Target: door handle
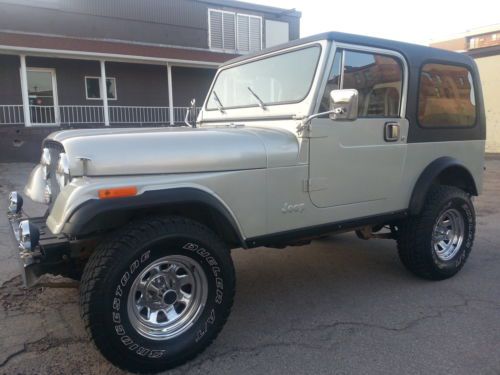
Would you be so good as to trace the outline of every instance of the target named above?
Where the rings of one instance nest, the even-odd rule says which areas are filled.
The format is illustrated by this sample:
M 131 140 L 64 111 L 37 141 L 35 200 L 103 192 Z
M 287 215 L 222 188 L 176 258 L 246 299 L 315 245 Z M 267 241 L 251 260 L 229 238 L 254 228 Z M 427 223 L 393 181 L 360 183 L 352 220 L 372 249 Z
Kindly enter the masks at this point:
M 386 122 L 384 128 L 384 140 L 387 142 L 394 142 L 399 140 L 400 138 L 400 127 L 399 123 L 395 122 Z

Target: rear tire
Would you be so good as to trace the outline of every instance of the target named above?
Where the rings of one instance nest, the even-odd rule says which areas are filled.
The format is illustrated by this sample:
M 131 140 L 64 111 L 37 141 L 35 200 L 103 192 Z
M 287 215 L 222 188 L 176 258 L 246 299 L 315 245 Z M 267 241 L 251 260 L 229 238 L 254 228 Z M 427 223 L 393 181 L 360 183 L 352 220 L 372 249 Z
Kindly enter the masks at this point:
M 415 275 L 429 280 L 443 280 L 454 276 L 464 265 L 472 248 L 475 232 L 475 211 L 468 194 L 462 190 L 452 186 L 434 186 L 430 190 L 423 208 L 419 216 L 408 218 L 398 224 L 397 239 L 398 253 L 403 265 Z
M 127 371 L 144 373 L 159 372 L 182 364 L 200 353 L 214 340 L 227 320 L 233 301 L 235 285 L 234 269 L 229 249 L 214 233 L 199 223 L 180 217 L 158 217 L 133 222 L 115 234 L 95 250 L 85 268 L 80 287 L 81 314 L 87 330 L 96 346 L 107 359 L 115 365 Z

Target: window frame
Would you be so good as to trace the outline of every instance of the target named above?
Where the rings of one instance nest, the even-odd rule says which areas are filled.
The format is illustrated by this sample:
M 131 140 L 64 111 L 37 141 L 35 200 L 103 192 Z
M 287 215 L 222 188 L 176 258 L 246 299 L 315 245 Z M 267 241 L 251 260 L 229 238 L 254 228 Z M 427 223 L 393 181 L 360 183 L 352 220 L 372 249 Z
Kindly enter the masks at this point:
M 319 43 L 313 43 L 302 45 L 295 47 L 291 47 L 290 49 L 282 50 L 272 53 L 263 55 L 256 58 L 233 65 L 230 65 L 218 71 L 212 82 L 212 84 L 208 92 L 203 108 L 206 111 L 218 111 L 218 108 L 208 108 L 208 103 L 216 82 L 220 74 L 225 70 L 235 67 L 240 66 L 259 61 L 272 57 L 280 56 L 284 54 L 290 53 L 309 48 L 315 47 L 319 48 L 319 53 L 315 68 L 307 93 L 300 100 L 269 103 L 265 103 L 266 107 L 294 104 L 302 103 L 310 94 L 314 84 L 318 71 L 321 67 L 320 66 L 323 50 L 323 46 Z M 253 108 L 258 108 L 259 106 L 256 102 L 256 104 L 241 106 L 224 107 L 225 110 Z
M 101 82 L 101 77 L 97 76 L 84 76 L 85 90 L 85 94 L 86 100 L 104 100 L 101 96 L 101 86 L 100 88 Z M 99 98 L 89 98 L 88 96 L 87 79 L 98 79 L 99 85 Z M 114 80 L 115 94 L 115 98 L 110 98 L 108 95 L 107 100 L 110 101 L 110 100 L 114 101 L 118 100 L 116 80 L 116 77 L 106 77 L 106 80 Z
M 32 118 L 30 113 L 30 121 L 31 125 L 35 127 L 52 126 L 60 126 L 60 114 L 58 94 L 57 73 L 56 68 L 34 67 L 26 66 L 26 75 L 29 71 L 36 72 L 51 72 L 51 77 L 53 92 L 53 98 L 54 118 L 55 122 L 49 123 L 43 123 L 33 122 Z M 19 67 L 20 75 L 22 75 L 21 67 L 20 69 Z M 31 108 L 30 104 L 27 105 Z M 25 78 L 28 80 L 28 77 Z M 29 92 L 29 86 L 28 89 Z M 28 100 L 29 103 L 29 97 Z
M 236 43 L 236 47 L 235 51 L 238 52 L 242 52 L 249 53 L 261 51 L 263 48 L 263 18 L 259 16 L 248 14 L 235 12 L 236 31 L 235 34 Z M 238 16 L 248 17 L 248 22 L 249 28 L 248 33 L 249 47 L 248 51 L 241 50 L 238 48 L 239 40 L 238 34 L 239 36 L 238 27 L 239 27 Z M 250 24 L 251 24 L 250 20 L 253 18 L 259 20 L 260 26 L 260 38 L 259 49 L 257 50 L 252 50 L 250 49 L 251 39 L 251 29 Z
M 372 116 L 360 117 L 358 118 L 366 119 L 405 118 L 406 114 L 408 95 L 409 72 L 407 59 L 402 54 L 394 50 L 352 44 L 333 41 L 330 50 L 330 55 L 328 59 L 323 77 L 323 81 L 319 89 L 317 101 L 316 112 L 319 110 L 330 72 L 330 69 L 333 64 L 335 55 L 338 50 L 342 50 L 341 73 L 340 81 L 339 85 L 341 90 L 343 86 L 345 56 L 343 51 L 348 50 L 355 52 L 378 54 L 396 58 L 400 63 L 402 70 L 402 80 L 400 100 L 399 117 Z
M 457 62 L 453 62 L 448 60 L 432 59 L 425 59 L 421 64 L 419 68 L 417 84 L 417 93 L 415 113 L 415 119 L 418 126 L 422 129 L 426 130 L 441 129 L 439 130 L 448 129 L 471 129 L 477 127 L 479 120 L 478 98 L 477 94 L 478 90 L 477 83 L 477 78 L 469 65 Z M 423 67 L 430 64 L 446 65 L 465 68 L 472 77 L 472 87 L 474 92 L 475 108 L 475 120 L 472 125 L 464 126 L 451 125 L 437 126 L 426 126 L 422 124 L 419 119 L 420 95 L 420 85 L 423 71 Z
M 242 13 L 234 11 L 230 11 L 212 8 L 208 8 L 207 17 L 208 15 L 208 45 L 210 50 L 242 54 L 246 54 L 263 50 L 263 17 L 247 13 Z M 235 39 L 235 49 L 228 49 L 224 47 L 224 32 L 223 17 L 222 20 L 222 40 L 223 46 L 222 48 L 214 47 L 212 46 L 211 23 L 211 12 L 218 12 L 222 14 L 222 18 L 224 13 L 230 14 L 234 15 Z M 238 15 L 249 17 L 249 50 L 247 51 L 238 49 Z M 250 50 L 250 39 L 251 34 L 250 21 L 251 18 L 259 19 L 260 23 L 260 49 L 255 51 Z
M 399 101 L 399 117 L 404 118 L 401 111 L 402 103 L 403 91 L 404 83 L 403 85 L 404 75 L 404 67 L 402 63 L 400 58 L 399 60 L 396 56 L 385 53 L 367 51 L 364 49 L 354 50 L 351 48 L 341 48 L 342 53 L 341 70 L 340 84 L 339 85 L 341 90 L 344 89 L 344 85 L 346 52 L 363 53 L 367 54 L 371 54 L 372 56 L 377 55 L 388 56 L 399 62 L 399 67 L 400 65 L 402 75 L 401 80 L 401 91 Z M 393 118 L 396 116 L 361 116 L 360 117 L 358 113 L 358 118 L 369 119 L 376 118 L 374 119 L 383 118 Z M 364 72 L 365 79 L 367 79 L 366 74 L 368 72 Z

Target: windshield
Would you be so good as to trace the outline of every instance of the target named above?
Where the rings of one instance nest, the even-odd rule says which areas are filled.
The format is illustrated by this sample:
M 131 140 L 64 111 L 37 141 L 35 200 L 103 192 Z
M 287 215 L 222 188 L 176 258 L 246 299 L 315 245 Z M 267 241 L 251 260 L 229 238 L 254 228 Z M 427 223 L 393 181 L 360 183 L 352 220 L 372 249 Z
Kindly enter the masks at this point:
M 207 110 L 222 110 L 230 108 L 258 106 L 264 108 L 268 105 L 272 105 L 297 102 L 302 101 L 309 93 L 320 54 L 320 46 L 316 45 L 309 47 L 258 60 L 221 71 L 214 85 L 207 104 Z

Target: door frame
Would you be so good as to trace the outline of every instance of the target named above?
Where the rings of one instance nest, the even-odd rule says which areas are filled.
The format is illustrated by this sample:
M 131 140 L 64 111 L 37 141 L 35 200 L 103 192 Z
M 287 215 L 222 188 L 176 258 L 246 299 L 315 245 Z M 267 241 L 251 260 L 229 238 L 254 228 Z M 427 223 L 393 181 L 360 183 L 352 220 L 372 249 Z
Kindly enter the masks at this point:
M 379 48 L 332 41 L 330 50 L 330 54 L 327 59 L 321 83 L 316 100 L 316 104 L 314 108 L 314 113 L 318 112 L 327 82 L 330 71 L 329 69 L 333 63 L 335 55 L 338 49 L 342 49 L 344 55 L 346 50 L 350 50 L 360 52 L 372 53 L 396 57 L 403 64 L 402 69 L 403 72 L 401 92 L 401 102 L 399 114 L 401 118 L 405 118 L 406 114 L 407 99 L 408 95 L 409 71 L 408 63 L 404 55 L 397 51 L 389 49 Z M 341 81 L 343 81 L 344 59 L 343 55 L 341 71 L 342 72 Z
M 36 123 L 31 121 L 32 126 L 60 126 L 60 116 L 58 98 L 57 83 L 56 70 L 55 68 L 33 67 L 26 67 L 26 78 L 28 81 L 28 72 L 32 71 L 33 72 L 47 72 L 51 74 L 51 80 L 53 93 L 54 111 L 54 118 L 55 122 L 51 123 Z M 22 72 L 19 73 L 22 74 Z M 30 114 L 31 116 L 31 111 Z

